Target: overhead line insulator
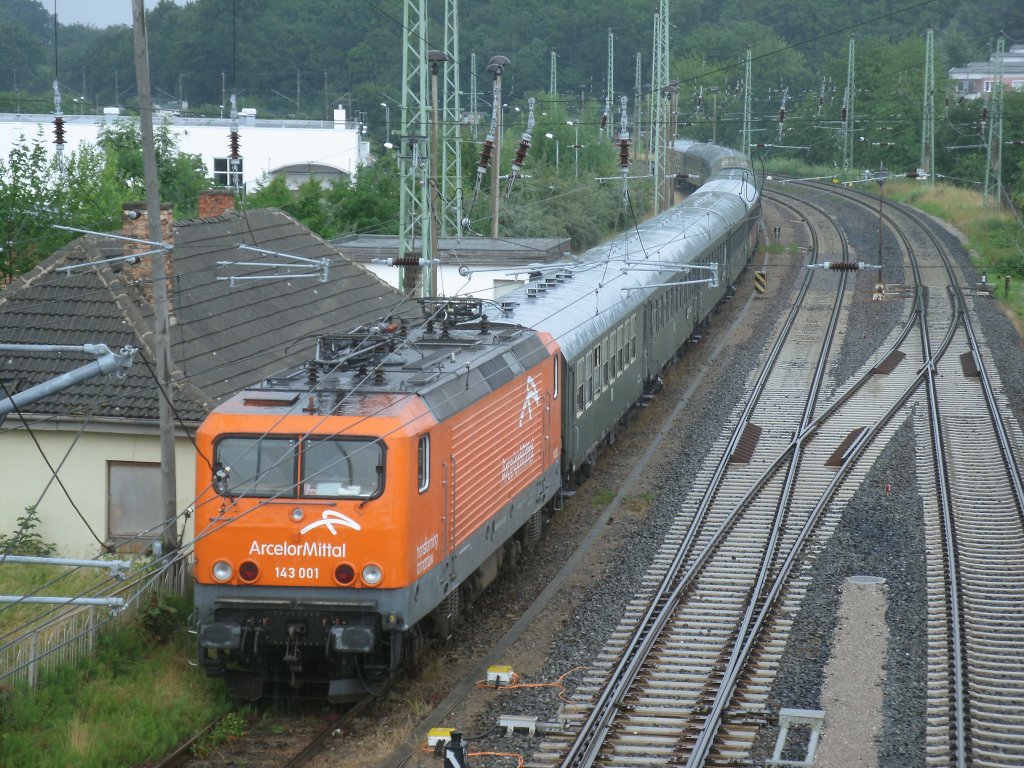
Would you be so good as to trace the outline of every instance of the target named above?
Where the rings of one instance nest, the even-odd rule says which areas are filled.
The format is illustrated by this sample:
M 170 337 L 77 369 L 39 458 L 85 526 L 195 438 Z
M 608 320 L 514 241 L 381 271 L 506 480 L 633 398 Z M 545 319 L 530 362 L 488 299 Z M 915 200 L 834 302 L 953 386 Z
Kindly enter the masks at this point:
M 488 138 L 483 145 L 477 171 L 478 173 L 483 174 L 488 169 L 494 147 L 494 141 Z

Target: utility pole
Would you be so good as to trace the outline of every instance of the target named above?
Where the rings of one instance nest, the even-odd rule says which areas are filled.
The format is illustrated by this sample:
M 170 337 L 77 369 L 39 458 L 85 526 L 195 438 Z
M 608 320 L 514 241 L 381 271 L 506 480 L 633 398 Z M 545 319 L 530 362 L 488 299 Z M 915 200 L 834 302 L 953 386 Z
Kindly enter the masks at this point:
M 550 69 L 549 94 L 553 96 L 557 95 L 557 55 L 555 51 L 551 49 L 550 56 Z
M 995 55 L 992 88 L 990 96 L 989 123 L 988 127 L 984 195 L 983 205 L 986 209 L 994 198 L 996 208 L 1001 207 L 1001 147 L 1003 139 L 1003 85 L 1005 42 L 1004 36 L 1000 35 L 997 41 L 997 47 Z
M 470 112 L 472 116 L 472 130 L 474 142 L 478 137 L 478 102 L 477 79 L 477 63 L 475 51 L 471 51 L 470 64 L 470 101 L 471 103 Z
M 634 142 L 638 148 L 638 153 L 642 154 L 643 138 L 643 131 L 641 119 L 642 89 L 642 52 L 636 52 L 635 67 L 634 90 L 634 109 L 633 132 Z
M 441 202 L 439 172 L 439 157 L 438 72 L 441 64 L 449 61 L 448 57 L 443 51 L 431 50 L 426 54 L 431 70 L 431 97 L 430 160 L 431 187 L 430 200 L 430 239 L 431 245 L 429 261 L 426 271 L 427 278 L 424 282 L 424 297 L 431 298 L 437 296 L 437 268 L 439 232 L 441 225 Z
M 491 58 L 487 68 L 494 78 L 493 93 L 494 104 L 491 112 L 496 115 L 494 154 L 491 182 L 491 237 L 495 239 L 498 237 L 500 156 L 502 140 L 503 123 L 502 94 L 502 86 L 501 82 L 503 70 L 511 62 L 507 57 L 498 55 Z
M 161 458 L 161 503 L 164 519 L 171 523 L 164 535 L 168 545 L 176 541 L 176 480 L 171 351 L 169 337 L 169 313 L 167 297 L 167 274 L 164 250 L 158 249 L 151 256 L 154 305 L 154 329 L 153 350 L 159 389 L 160 454 Z M 143 0 L 133 0 L 134 51 L 137 79 L 143 159 L 143 167 L 150 240 L 157 243 L 163 242 L 160 221 L 160 204 L 156 160 L 145 13 Z

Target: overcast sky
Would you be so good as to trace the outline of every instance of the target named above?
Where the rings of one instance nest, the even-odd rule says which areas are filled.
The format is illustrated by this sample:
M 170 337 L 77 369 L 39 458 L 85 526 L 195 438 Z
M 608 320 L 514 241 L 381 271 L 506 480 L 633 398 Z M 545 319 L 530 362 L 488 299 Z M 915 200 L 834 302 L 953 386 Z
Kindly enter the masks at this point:
M 55 4 L 58 19 L 61 24 L 83 23 L 98 27 L 104 27 L 117 24 L 131 25 L 132 21 L 132 0 L 40 0 L 48 12 L 53 13 Z M 146 9 L 151 8 L 157 4 L 157 0 L 145 0 Z M 174 0 L 179 4 L 184 4 L 185 0 Z

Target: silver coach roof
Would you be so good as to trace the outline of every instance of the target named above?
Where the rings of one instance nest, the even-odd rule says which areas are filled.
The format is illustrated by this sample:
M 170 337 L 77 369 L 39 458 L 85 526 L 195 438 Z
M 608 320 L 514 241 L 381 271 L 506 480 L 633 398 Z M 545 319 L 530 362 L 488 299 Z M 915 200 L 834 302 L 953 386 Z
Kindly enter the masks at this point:
M 627 289 L 644 290 L 668 281 L 678 268 L 659 269 L 656 265 L 642 262 L 671 262 L 682 267 L 700 258 L 709 246 L 746 217 L 759 196 L 749 169 L 713 176 L 681 204 L 645 222 L 629 232 L 590 250 L 573 261 L 536 266 L 541 278 L 501 298 L 503 302 L 515 302 L 514 308 L 499 321 L 550 332 L 559 344 L 566 359 L 573 359 L 622 321 L 626 306 Z M 745 162 L 744 155 L 721 147 L 688 143 L 686 149 L 707 148 L 707 160 L 713 164 L 729 156 Z M 705 270 L 693 270 L 686 279 L 703 279 L 711 275 Z

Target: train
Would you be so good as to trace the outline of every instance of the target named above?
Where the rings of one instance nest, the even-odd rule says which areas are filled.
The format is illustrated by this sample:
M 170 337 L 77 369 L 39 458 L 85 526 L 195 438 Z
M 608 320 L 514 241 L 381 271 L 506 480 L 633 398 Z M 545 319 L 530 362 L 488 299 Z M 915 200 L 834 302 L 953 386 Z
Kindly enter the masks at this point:
M 460 615 L 503 570 L 539 541 L 545 518 L 590 470 L 601 446 L 614 438 L 634 407 L 653 395 L 664 369 L 694 336 L 749 263 L 761 233 L 760 193 L 747 156 L 714 144 L 676 141 L 669 156 L 673 185 L 685 196 L 681 203 L 570 261 L 536 266 L 524 286 L 494 301 L 465 297 L 421 299 L 423 318 L 389 317 L 367 326 L 319 338 L 309 363 L 240 392 L 211 411 L 197 431 L 193 627 L 199 664 L 207 675 L 224 678 L 233 697 L 252 701 L 272 692 L 319 685 L 332 703 L 362 698 L 401 666 L 414 664 L 423 643 L 450 635 Z

